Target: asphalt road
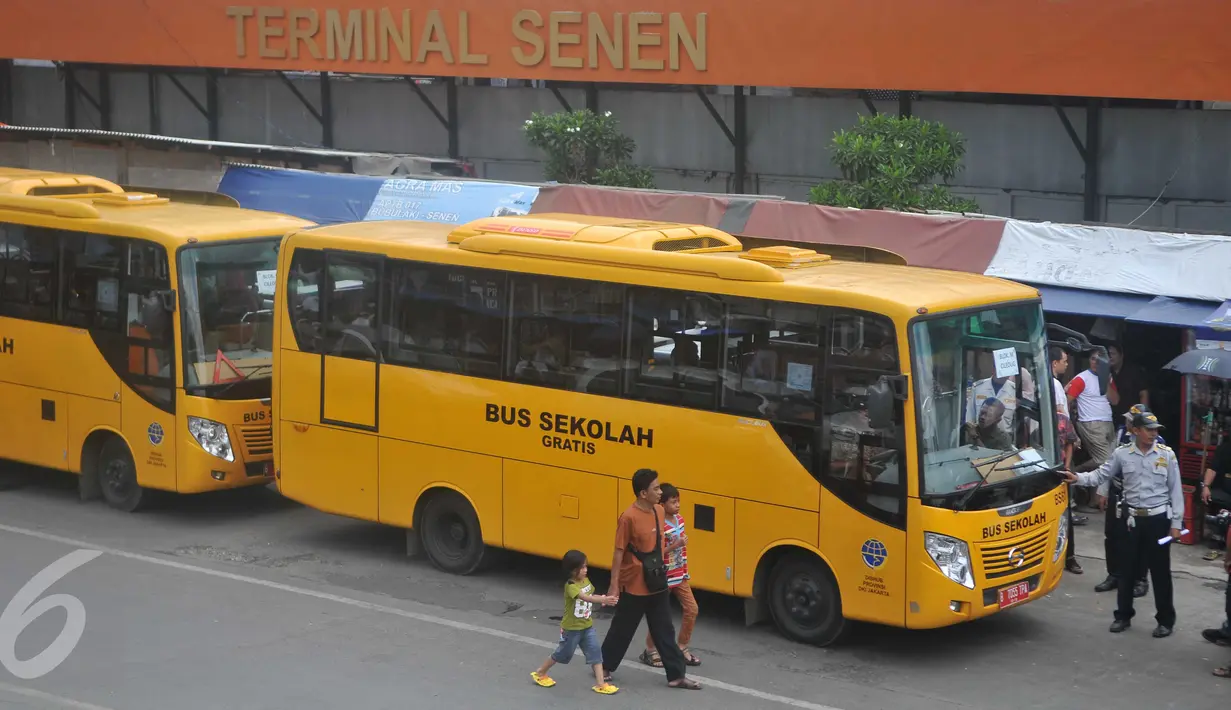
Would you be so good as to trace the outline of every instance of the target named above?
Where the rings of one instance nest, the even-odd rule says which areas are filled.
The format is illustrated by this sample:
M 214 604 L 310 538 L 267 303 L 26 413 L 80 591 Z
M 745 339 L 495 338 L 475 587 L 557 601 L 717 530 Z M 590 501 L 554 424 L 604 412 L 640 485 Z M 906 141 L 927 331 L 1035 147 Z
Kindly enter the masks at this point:
M 1180 620 L 1173 638 L 1153 640 L 1150 599 L 1129 634 L 1107 634 L 1113 598 L 1091 592 L 1097 574 L 1068 577 L 1053 596 L 978 623 L 928 633 L 862 626 L 842 648 L 820 649 L 789 643 L 768 626 L 745 628 L 736 601 L 703 594 L 694 650 L 704 659 L 696 674 L 706 687 L 698 692 L 669 690 L 660 672 L 627 661 L 617 674 L 619 695 L 599 698 L 589 690 L 593 679 L 580 657 L 554 674 L 559 684 L 548 691 L 534 686 L 528 675 L 552 649 L 560 603 L 554 562 L 515 555 L 485 575 L 461 578 L 436 572 L 424 561 L 406 559 L 403 532 L 317 513 L 282 499 L 270 489 L 170 500 L 153 511 L 129 515 L 77 501 L 71 481 L 48 476 L 31 485 L 0 492 L 0 609 L 11 608 L 0 620 L 0 709 L 155 710 L 313 708 L 563 708 L 598 702 L 613 708 L 644 708 L 650 702 L 697 708 L 804 708 L 814 710 L 929 710 L 943 708 L 1225 708 L 1231 683 L 1209 675 L 1212 667 L 1231 661 L 1231 651 L 1202 642 L 1198 630 L 1221 619 L 1222 583 L 1181 573 L 1175 580 Z M 70 555 L 64 564 L 78 563 L 37 598 L 66 593 L 80 601 L 81 614 L 56 606 L 32 621 L 13 642 L 14 621 L 31 599 L 9 602 L 44 569 Z M 45 651 L 68 624 L 62 663 Z M 85 621 L 74 647 L 73 619 Z

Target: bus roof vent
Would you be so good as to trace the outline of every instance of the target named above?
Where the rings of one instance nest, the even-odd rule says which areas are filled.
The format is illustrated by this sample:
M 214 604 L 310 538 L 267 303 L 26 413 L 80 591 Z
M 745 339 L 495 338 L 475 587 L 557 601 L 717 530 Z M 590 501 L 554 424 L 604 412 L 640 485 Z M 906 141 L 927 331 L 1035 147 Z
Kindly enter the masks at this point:
M 168 198 L 159 196 L 151 193 L 132 192 L 130 193 L 108 193 L 92 196 L 91 201 L 97 204 L 104 204 L 110 206 L 120 206 L 124 207 L 133 206 L 162 205 L 171 202 Z
M 50 197 L 74 197 L 86 195 L 123 192 L 123 188 L 112 182 L 95 176 L 16 168 L 0 168 L 0 193 L 5 194 Z
M 814 266 L 832 261 L 832 256 L 819 253 L 814 250 L 787 246 L 773 246 L 767 247 L 755 248 L 741 254 L 740 257 L 779 268 L 790 269 Z
M 4 194 L 0 191 L 0 209 L 5 209 L 61 217 L 83 219 L 98 219 L 100 215 L 97 209 L 92 205 L 84 202 L 64 200 L 54 197 L 40 197 L 21 194 Z
M 738 252 L 743 248 L 738 240 L 725 232 L 702 225 L 696 225 L 560 213 L 545 213 L 533 215 L 481 218 L 459 226 L 450 232 L 447 239 L 450 244 L 458 244 L 471 237 L 482 235 L 504 235 L 546 241 L 596 244 L 649 251 L 688 253 Z

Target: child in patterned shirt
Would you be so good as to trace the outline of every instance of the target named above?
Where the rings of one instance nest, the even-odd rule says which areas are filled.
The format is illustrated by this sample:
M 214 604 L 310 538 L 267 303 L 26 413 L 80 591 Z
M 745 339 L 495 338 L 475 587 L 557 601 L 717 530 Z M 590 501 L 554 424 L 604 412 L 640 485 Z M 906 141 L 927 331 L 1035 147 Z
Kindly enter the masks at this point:
M 678 643 L 688 666 L 698 666 L 701 662 L 688 648 L 699 609 L 688 581 L 690 579 L 687 562 L 687 538 L 684 519 L 680 513 L 681 501 L 679 489 L 669 483 L 663 483 L 661 487 L 662 495 L 660 501 L 666 515 L 664 526 L 665 547 L 663 553 L 667 573 L 668 589 L 680 602 L 683 612 L 683 616 L 678 637 Z M 646 635 L 646 650 L 641 654 L 640 661 L 647 665 L 662 667 L 662 661 L 650 635 Z

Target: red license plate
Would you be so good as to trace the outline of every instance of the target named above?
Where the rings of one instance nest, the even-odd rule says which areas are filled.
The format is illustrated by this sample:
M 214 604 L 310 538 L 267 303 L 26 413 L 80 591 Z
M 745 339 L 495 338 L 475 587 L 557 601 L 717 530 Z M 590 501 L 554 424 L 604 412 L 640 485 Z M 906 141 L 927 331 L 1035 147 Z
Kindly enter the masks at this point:
M 1028 598 L 1029 592 L 1029 582 L 1023 581 L 998 590 L 999 609 L 1004 609 L 1022 602 Z

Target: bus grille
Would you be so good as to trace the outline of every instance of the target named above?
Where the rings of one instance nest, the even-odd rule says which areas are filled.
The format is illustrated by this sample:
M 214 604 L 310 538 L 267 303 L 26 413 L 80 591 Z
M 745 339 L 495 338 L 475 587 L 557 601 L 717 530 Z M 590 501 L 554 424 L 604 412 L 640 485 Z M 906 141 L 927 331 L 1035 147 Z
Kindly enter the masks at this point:
M 273 446 L 272 426 L 267 425 L 263 426 L 252 426 L 240 427 L 241 436 L 245 450 L 245 458 L 251 458 L 271 455 Z
M 984 577 L 991 580 L 1019 574 L 1035 568 L 1041 565 L 1048 548 L 1049 532 L 1046 525 L 1042 531 L 1010 542 L 998 542 L 980 547 Z M 1021 560 L 1020 564 L 1016 563 L 1017 558 Z

